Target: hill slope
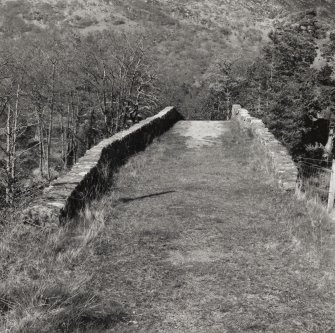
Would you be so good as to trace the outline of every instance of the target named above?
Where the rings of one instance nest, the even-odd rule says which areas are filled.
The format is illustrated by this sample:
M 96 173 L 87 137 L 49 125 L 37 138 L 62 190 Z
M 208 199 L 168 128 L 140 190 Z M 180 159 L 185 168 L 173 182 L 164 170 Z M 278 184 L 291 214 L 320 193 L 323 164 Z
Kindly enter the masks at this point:
M 279 16 L 284 16 L 293 11 L 303 10 L 310 7 L 317 7 L 325 9 L 332 14 L 335 10 L 335 4 L 325 0 L 316 1 L 312 0 L 291 1 L 285 0 L 266 0 L 262 1 L 256 0 L 249 1 L 239 0 L 207 0 L 203 1 L 193 0 L 189 1 L 165 0 L 71 0 L 67 1 L 61 0 L 16 0 L 12 1 L 2 0 L 0 4 L 0 24 L 2 33 L 14 33 L 20 31 L 28 31 L 49 26 L 78 29 L 84 33 L 97 30 L 110 29 L 118 31 L 136 31 L 154 27 L 158 31 L 166 29 L 171 32 L 177 29 L 191 27 L 198 31 L 206 30 L 209 39 L 217 40 L 221 36 L 226 41 L 236 45 L 237 40 L 243 45 L 250 43 L 250 36 L 259 34 L 251 42 L 261 38 L 267 31 L 266 27 L 270 27 L 273 19 Z M 218 31 L 216 36 L 209 34 L 214 31 Z
M 89 27 L 93 29 L 106 28 L 111 26 L 126 25 L 130 28 L 151 21 L 165 25 L 182 21 L 195 24 L 225 26 L 228 18 L 239 18 L 250 23 L 255 19 L 260 21 L 280 15 L 313 7 L 323 8 L 333 13 L 335 9 L 335 4 L 327 0 L 302 0 L 298 1 L 288 0 L 234 0 L 207 0 L 203 1 L 193 0 L 188 1 L 168 0 L 92 0 L 29 0 L 25 1 L 21 0 L 1 0 L 1 17 L 19 16 L 27 23 L 32 23 L 40 25 L 53 23 L 72 26 L 84 29 Z
M 94 31 L 108 29 L 125 32 L 141 31 L 146 34 L 154 34 L 158 53 L 167 73 L 171 68 L 180 70 L 185 78 L 185 67 L 189 70 L 187 77 L 192 78 L 193 84 L 202 75 L 215 56 L 220 55 L 227 58 L 236 57 L 237 53 L 243 53 L 243 57 L 253 57 L 263 45 L 272 26 L 275 18 L 285 17 L 289 13 L 311 7 L 319 7 L 327 10 L 328 16 L 335 11 L 335 4 L 326 0 L 303 0 L 299 1 L 287 0 L 204 0 L 109 0 L 43 0 L 17 0 L 13 1 L 1 0 L 0 5 L 0 32 L 5 35 L 14 35 L 23 32 L 37 31 L 44 28 L 56 26 L 65 29 L 75 29 L 85 34 Z

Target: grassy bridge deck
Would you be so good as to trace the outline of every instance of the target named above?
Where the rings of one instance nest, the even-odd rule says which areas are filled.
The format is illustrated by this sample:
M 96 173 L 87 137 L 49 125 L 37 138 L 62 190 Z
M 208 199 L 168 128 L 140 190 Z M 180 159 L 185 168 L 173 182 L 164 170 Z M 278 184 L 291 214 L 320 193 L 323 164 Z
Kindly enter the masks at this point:
M 104 212 L 106 228 L 94 245 L 95 250 L 86 266 L 96 278 L 92 287 L 103 291 L 106 296 L 123 305 L 129 320 L 117 324 L 112 332 L 197 332 L 335 332 L 334 269 L 334 256 L 330 254 L 333 247 L 328 224 L 321 216 L 318 222 L 309 216 L 317 213 L 291 196 L 278 190 L 268 177 L 255 156 L 251 140 L 239 134 L 235 124 L 230 122 L 183 121 L 178 123 L 144 152 L 132 158 L 119 173 L 116 188 L 97 205 L 97 210 Z

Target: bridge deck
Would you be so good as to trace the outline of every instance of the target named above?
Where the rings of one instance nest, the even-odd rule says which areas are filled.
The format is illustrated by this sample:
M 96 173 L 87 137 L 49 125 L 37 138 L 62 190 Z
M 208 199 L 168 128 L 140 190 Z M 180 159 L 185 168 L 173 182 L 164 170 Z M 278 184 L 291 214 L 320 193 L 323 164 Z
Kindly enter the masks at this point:
M 241 136 L 232 122 L 183 121 L 178 123 L 144 152 L 132 158 L 120 173 L 115 191 L 105 197 L 99 205 L 105 211 L 107 224 L 105 232 L 96 249 L 97 254 L 92 265 L 97 278 L 97 285 L 111 298 L 124 305 L 131 318 L 131 322 L 118 324 L 114 332 L 221 332 L 320 332 L 333 323 L 334 308 L 333 291 L 325 279 L 326 273 L 319 267 L 328 257 L 320 257 L 313 250 L 317 236 L 304 233 L 304 224 L 308 219 L 306 209 L 287 194 L 280 192 L 257 165 L 250 140 Z

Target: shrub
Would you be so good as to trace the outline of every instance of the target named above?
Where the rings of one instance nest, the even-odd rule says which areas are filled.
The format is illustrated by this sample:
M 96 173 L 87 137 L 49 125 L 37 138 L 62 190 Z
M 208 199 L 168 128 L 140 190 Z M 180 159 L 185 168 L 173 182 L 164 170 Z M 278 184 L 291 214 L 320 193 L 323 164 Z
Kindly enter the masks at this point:
M 126 23 L 123 19 L 117 19 L 112 23 L 115 25 L 122 25 Z
M 230 36 L 232 34 L 232 30 L 228 27 L 223 27 L 221 28 L 220 29 L 220 33 L 224 35 L 225 36 Z
M 82 29 L 86 28 L 90 26 L 98 24 L 98 20 L 96 18 L 85 16 L 87 17 L 82 17 L 78 15 L 75 15 L 73 19 L 71 21 L 71 26 L 76 27 Z

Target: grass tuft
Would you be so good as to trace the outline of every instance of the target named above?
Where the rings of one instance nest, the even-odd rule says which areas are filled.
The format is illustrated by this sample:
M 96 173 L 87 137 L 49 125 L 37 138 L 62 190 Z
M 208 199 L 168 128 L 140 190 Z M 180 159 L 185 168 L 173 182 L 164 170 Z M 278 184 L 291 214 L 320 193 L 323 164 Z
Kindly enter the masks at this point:
M 88 330 L 112 327 L 115 323 L 129 320 L 127 315 L 120 304 L 109 298 L 94 287 L 95 276 L 86 269 L 90 261 L 94 259 L 94 244 L 99 238 L 105 227 L 104 215 L 100 211 L 96 211 L 92 208 L 86 208 L 79 218 L 63 228 L 55 228 L 49 225 L 41 228 L 34 228 L 17 221 L 4 225 L 0 234 L 0 272 L 1 277 L 0 290 L 0 332 L 23 332 L 28 333 L 45 332 L 84 332 Z

